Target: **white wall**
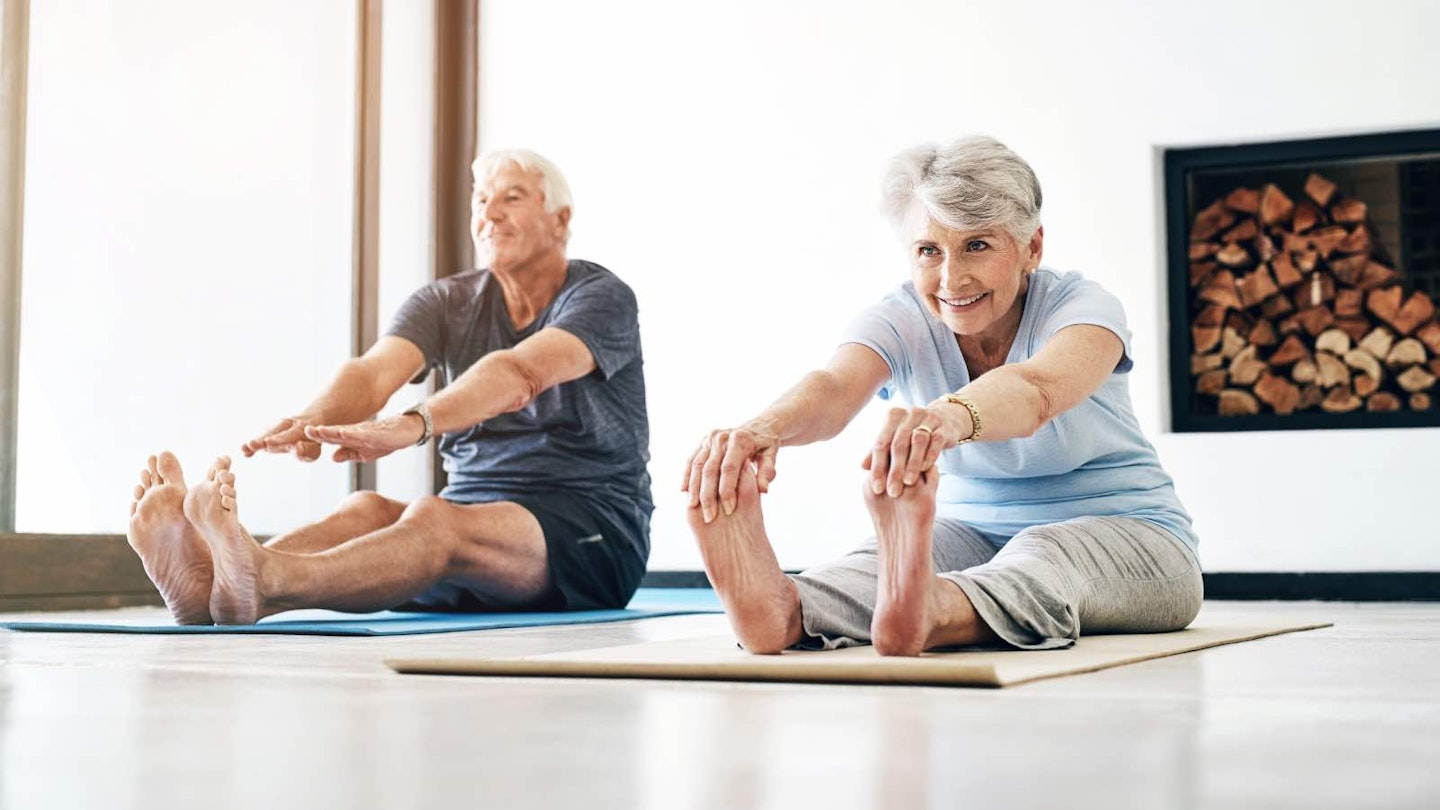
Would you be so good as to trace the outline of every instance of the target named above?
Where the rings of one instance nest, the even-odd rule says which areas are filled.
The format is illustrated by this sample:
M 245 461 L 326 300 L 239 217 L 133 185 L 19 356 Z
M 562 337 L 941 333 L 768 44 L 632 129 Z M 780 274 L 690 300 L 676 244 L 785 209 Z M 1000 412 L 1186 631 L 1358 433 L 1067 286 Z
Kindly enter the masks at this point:
M 653 569 L 696 569 L 700 563 L 683 524 L 677 482 L 684 458 L 704 431 L 747 419 L 804 371 L 826 360 L 847 317 L 905 275 L 901 257 L 875 211 L 875 182 L 885 157 L 916 142 L 979 131 L 996 134 L 1032 162 L 1045 186 L 1048 264 L 1084 271 L 1122 296 L 1136 337 L 1132 386 L 1138 412 L 1196 520 L 1207 570 L 1440 570 L 1433 506 L 1440 432 L 1434 429 L 1177 435 L 1164 433 L 1166 340 L 1157 147 L 1440 125 L 1439 56 L 1440 4 L 1413 2 L 1000 4 L 963 2 L 669 3 L 485 0 L 481 24 L 481 146 L 527 145 L 546 153 L 568 172 L 577 200 L 572 254 L 604 263 L 633 284 L 642 306 L 656 488 Z M 834 557 L 869 533 L 859 496 L 858 460 L 877 425 L 874 408 L 829 445 L 784 451 L 766 515 L 782 564 L 799 567 Z
M 219 5 L 176 0 L 47 0 L 31 4 L 18 455 L 17 529 L 36 532 L 121 532 L 145 455 L 169 448 L 178 453 L 192 480 L 221 452 L 236 456 L 242 516 L 253 530 L 268 534 L 314 518 L 345 495 L 346 469 L 336 464 L 301 465 L 281 457 L 239 459 L 238 446 L 272 422 L 303 407 L 350 351 L 355 39 L 354 3 L 293 3 L 282 0 Z

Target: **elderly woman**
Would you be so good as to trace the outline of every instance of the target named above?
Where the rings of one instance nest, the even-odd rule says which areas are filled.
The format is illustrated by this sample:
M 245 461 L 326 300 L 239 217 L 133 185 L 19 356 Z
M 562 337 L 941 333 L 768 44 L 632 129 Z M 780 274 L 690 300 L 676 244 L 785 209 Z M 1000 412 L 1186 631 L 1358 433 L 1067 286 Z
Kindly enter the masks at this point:
M 792 647 L 826 649 L 870 642 L 881 655 L 913 655 L 935 647 L 1003 642 L 1025 650 L 1066 647 L 1083 633 L 1158 632 L 1182 629 L 1196 616 L 1203 597 L 1196 534 L 1154 449 L 1141 433 L 1130 402 L 1131 339 L 1119 299 L 1079 274 L 1042 267 L 1041 187 L 1028 163 L 989 137 L 974 137 L 943 147 L 918 147 L 895 157 L 883 187 L 885 211 L 901 237 L 912 277 L 854 320 L 826 368 L 810 372 L 762 413 L 737 428 L 712 431 L 693 454 L 684 473 L 690 520 L 709 576 L 744 648 L 768 654 Z M 886 400 L 898 394 L 909 406 L 892 408 L 862 465 L 867 471 L 863 491 L 876 536 L 846 557 L 791 577 L 781 571 L 763 525 L 759 499 L 775 476 L 777 451 L 836 436 L 875 394 Z

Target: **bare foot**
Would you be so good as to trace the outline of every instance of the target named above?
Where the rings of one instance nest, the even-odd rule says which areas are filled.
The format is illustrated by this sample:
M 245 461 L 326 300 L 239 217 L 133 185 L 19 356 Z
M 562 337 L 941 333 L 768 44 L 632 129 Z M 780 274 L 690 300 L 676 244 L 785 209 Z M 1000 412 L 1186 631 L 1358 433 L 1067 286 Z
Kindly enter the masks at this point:
M 258 586 L 262 552 L 259 545 L 238 520 L 234 474 L 230 469 L 230 458 L 221 455 L 207 473 L 207 479 L 190 490 L 184 500 L 184 512 L 209 547 L 214 564 L 214 580 L 209 599 L 210 612 L 216 624 L 252 624 L 262 616 L 262 599 Z
M 128 541 L 140 557 L 146 573 L 158 589 L 177 624 L 211 624 L 210 603 L 212 576 L 211 554 L 204 540 L 185 516 L 183 506 L 187 492 L 180 464 L 174 455 L 167 451 L 148 458 L 146 468 L 140 473 L 140 484 L 135 487 L 127 533 Z
M 798 593 L 793 582 L 783 574 L 765 531 L 755 471 L 747 463 L 741 471 L 735 511 L 731 515 L 718 514 L 710 524 L 705 523 L 699 507 L 688 508 L 687 519 L 699 545 L 707 574 L 718 594 L 741 645 L 752 653 L 773 654 L 798 643 L 802 633 Z
M 895 498 L 872 492 L 866 479 L 865 500 L 873 521 L 879 546 L 877 602 L 871 629 L 872 642 L 879 655 L 916 656 L 927 647 L 937 614 L 934 591 L 937 581 L 932 555 L 933 526 L 936 510 L 936 494 L 940 473 L 933 467 Z

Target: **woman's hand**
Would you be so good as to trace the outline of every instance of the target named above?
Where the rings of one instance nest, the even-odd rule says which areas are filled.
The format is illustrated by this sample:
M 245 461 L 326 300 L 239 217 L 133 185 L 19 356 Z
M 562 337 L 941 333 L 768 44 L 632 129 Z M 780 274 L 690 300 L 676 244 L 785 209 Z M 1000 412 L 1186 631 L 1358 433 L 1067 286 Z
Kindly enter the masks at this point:
M 961 432 L 968 426 L 952 412 L 957 406 L 931 404 L 925 407 L 891 409 L 871 451 L 862 461 L 862 467 L 871 473 L 871 491 L 877 495 L 884 493 L 891 497 L 899 497 L 906 487 L 914 485 L 920 478 L 920 473 L 932 469 L 942 451 L 954 446 L 962 436 Z
M 711 431 L 692 454 L 687 464 L 681 489 L 689 493 L 689 507 L 700 507 L 705 522 L 709 523 L 722 511 L 727 515 L 733 513 L 737 500 L 739 473 L 743 464 L 753 463 L 756 468 L 760 492 L 765 493 L 776 474 L 776 457 L 780 444 L 778 436 L 759 428 L 743 426 L 735 429 Z
M 242 446 L 243 456 L 252 457 L 258 452 L 285 453 L 294 453 L 297 459 L 308 462 L 317 460 L 322 452 L 319 442 L 307 438 L 305 430 L 314 423 L 306 416 L 296 416 L 281 420 L 258 437 L 246 442 Z
M 416 414 L 403 414 L 396 416 L 349 425 L 333 426 L 312 425 L 305 428 L 305 436 L 316 442 L 339 445 L 331 458 L 337 462 L 354 461 L 369 462 L 416 444 L 424 430 L 423 420 Z

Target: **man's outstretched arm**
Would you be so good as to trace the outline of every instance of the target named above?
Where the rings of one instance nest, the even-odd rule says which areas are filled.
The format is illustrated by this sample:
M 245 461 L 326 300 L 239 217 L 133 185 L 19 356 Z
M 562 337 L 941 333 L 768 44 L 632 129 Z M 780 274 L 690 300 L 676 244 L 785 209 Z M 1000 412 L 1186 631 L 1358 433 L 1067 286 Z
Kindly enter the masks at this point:
M 431 413 L 434 436 L 465 429 L 495 416 L 522 409 L 548 388 L 585 376 L 596 369 L 595 359 L 583 341 L 564 329 L 552 327 L 542 329 L 513 348 L 487 353 L 452 383 L 425 402 Z M 333 457 L 337 461 L 370 461 L 416 443 L 424 431 L 423 419 L 413 413 L 378 420 L 351 424 L 312 425 L 304 431 L 308 438 L 339 446 Z
M 414 343 L 403 338 L 387 336 L 381 338 L 363 356 L 346 361 L 329 384 L 315 400 L 297 415 L 281 420 L 260 436 L 245 443 L 241 449 L 247 458 L 258 452 L 293 453 L 303 461 L 315 461 L 321 453 L 320 443 L 306 436 L 305 429 L 313 425 L 346 424 L 367 419 L 379 411 L 396 391 L 425 367 L 425 356 Z

